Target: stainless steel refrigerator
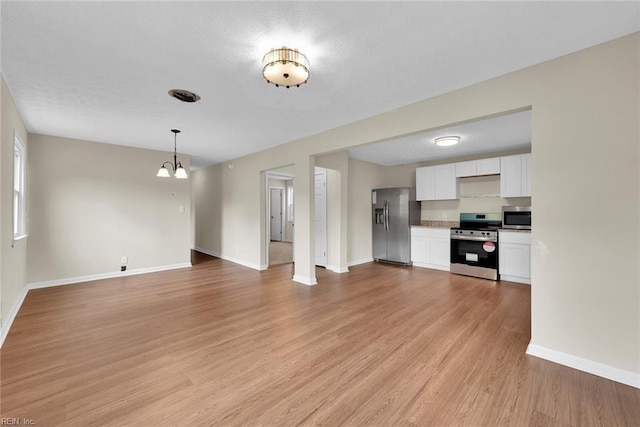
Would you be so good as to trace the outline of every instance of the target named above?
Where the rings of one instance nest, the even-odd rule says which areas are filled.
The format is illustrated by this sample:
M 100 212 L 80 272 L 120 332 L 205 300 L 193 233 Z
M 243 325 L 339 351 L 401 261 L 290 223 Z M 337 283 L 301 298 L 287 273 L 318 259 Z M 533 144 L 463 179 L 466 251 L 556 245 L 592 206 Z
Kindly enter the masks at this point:
M 383 261 L 411 265 L 410 225 L 420 225 L 420 206 L 415 197 L 415 188 L 405 188 L 372 189 L 373 241 L 373 257 L 375 261 Z

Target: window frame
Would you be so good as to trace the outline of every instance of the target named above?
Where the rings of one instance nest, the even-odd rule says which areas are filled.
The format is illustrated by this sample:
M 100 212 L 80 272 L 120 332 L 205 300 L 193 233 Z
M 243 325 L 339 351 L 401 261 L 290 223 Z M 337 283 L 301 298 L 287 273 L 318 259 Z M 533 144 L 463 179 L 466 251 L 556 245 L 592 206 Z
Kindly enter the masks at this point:
M 27 237 L 26 220 L 26 155 L 26 146 L 18 134 L 14 131 L 13 171 L 13 186 L 12 211 L 13 244 L 14 243 Z M 18 166 L 19 170 L 15 171 Z

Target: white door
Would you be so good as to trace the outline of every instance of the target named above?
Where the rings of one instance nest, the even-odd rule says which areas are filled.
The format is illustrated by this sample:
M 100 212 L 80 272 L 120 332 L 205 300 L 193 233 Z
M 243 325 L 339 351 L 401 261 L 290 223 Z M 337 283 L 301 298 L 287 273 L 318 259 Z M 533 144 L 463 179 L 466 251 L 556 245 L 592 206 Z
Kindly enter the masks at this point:
M 327 176 L 325 170 L 315 172 L 315 264 L 318 266 L 326 267 L 327 261 L 327 233 L 326 192 L 326 184 Z
M 276 188 L 270 188 L 270 239 L 273 241 L 282 241 L 283 222 L 282 219 L 282 194 L 283 190 Z

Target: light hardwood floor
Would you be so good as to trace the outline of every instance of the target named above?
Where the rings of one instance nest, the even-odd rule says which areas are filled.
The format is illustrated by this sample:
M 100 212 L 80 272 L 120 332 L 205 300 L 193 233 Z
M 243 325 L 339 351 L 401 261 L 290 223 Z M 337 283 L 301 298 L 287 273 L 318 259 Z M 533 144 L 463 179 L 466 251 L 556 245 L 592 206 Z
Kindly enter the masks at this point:
M 523 285 L 492 282 L 425 269 L 373 264 L 352 267 L 349 273 L 340 275 L 318 268 L 319 286 L 309 287 L 291 282 L 293 265 L 280 265 L 260 273 L 219 259 L 198 256 L 193 268 L 30 291 L 1 352 L 1 416 L 31 418 L 40 426 L 102 426 L 297 425 L 358 426 L 507 425 L 640 426 L 640 390 L 525 355 L 530 336 L 530 287 Z

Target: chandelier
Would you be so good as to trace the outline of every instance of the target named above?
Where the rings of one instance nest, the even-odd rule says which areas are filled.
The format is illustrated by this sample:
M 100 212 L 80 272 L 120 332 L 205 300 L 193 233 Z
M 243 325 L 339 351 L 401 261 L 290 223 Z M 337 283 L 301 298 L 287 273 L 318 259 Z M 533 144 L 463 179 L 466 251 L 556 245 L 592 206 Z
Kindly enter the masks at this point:
M 170 129 L 174 134 L 174 141 L 173 164 L 169 161 L 164 162 L 158 172 L 156 177 L 164 177 L 168 178 L 170 175 L 167 165 L 169 166 L 174 174 L 175 178 L 180 179 L 187 179 L 188 177 L 186 171 L 183 167 L 180 162 L 177 161 L 177 152 L 176 148 L 177 140 L 177 134 L 181 132 L 180 130 L 176 129 Z

